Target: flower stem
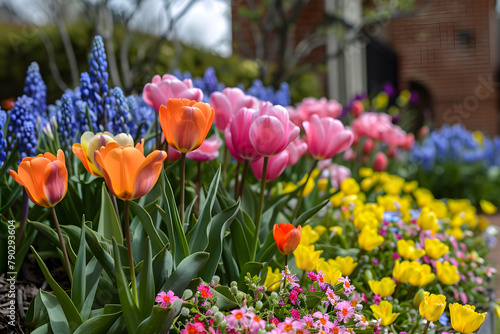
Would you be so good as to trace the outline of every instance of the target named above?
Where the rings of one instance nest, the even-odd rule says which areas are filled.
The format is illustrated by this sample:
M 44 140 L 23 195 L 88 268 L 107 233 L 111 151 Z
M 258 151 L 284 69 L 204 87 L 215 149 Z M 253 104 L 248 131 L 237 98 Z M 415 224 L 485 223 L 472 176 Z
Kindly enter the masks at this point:
M 181 156 L 181 178 L 180 183 L 181 183 L 180 204 L 180 216 L 181 224 L 185 223 L 184 222 L 184 210 L 185 190 L 185 165 L 186 153 L 182 153 Z
M 245 160 L 244 166 L 243 168 L 243 172 L 241 177 L 241 181 L 239 187 L 239 194 L 238 196 L 242 198 L 247 174 L 248 173 L 249 161 L 250 160 Z
M 155 133 L 156 149 L 159 149 L 160 145 L 160 137 L 161 135 L 159 133 L 159 120 L 158 122 L 159 117 L 159 113 L 156 113 L 155 122 Z
M 298 201 L 293 214 L 291 221 L 293 222 L 295 219 L 298 213 L 301 202 L 303 197 L 302 195 L 305 190 L 306 187 L 310 177 L 312 173 L 316 167 L 318 162 L 318 160 L 314 160 L 314 162 L 311 169 L 308 174 L 304 184 L 302 186 L 301 190 L 299 190 L 298 197 Z
M 238 197 L 239 187 L 239 173 L 241 165 L 241 164 L 239 161 L 237 164 L 235 175 L 234 196 L 234 198 L 236 201 Z
M 404 301 L 405 301 L 409 300 L 412 296 L 414 292 L 415 288 L 415 286 L 412 286 L 409 291 L 407 295 L 406 296 Z
M 289 255 L 285 254 L 285 268 L 288 264 L 288 256 Z
M 197 197 L 194 209 L 196 216 L 199 217 L 200 200 L 201 182 L 201 177 L 202 167 L 201 162 L 198 162 L 197 165 L 197 176 L 196 191 Z
M 57 232 L 61 246 L 61 247 L 65 261 L 65 265 L 68 276 L 71 283 L 73 281 L 71 268 L 70 266 L 69 259 L 64 240 L 61 231 L 59 223 L 56 212 L 54 207 L 51 207 L 51 209 Z
M 29 198 L 26 189 L 23 189 L 24 193 L 23 195 L 22 210 L 19 229 L 16 245 L 18 251 L 20 247 L 21 247 L 25 232 L 25 229 L 29 211 Z
M 259 235 L 260 228 L 263 208 L 264 200 L 264 196 L 266 183 L 267 169 L 269 157 L 264 157 L 263 170 L 261 180 L 260 198 L 259 203 L 259 209 L 257 212 L 257 216 L 255 222 L 255 242 L 253 252 L 253 253 L 254 258 L 257 252 L 257 245 L 259 245 L 260 244 Z
M 425 326 L 423 334 L 426 334 L 430 324 L 430 321 L 427 320 L 426 326 Z
M 228 150 L 226 145 L 224 148 L 223 160 L 222 169 L 222 182 L 225 187 L 225 185 L 226 175 L 228 155 Z
M 410 333 L 410 334 L 414 334 L 418 326 L 420 319 L 420 313 L 417 313 L 417 315 L 415 319 L 415 324 Z
M 131 280 L 133 297 L 136 304 L 138 300 L 137 295 L 137 288 L 135 272 L 134 262 L 132 250 L 131 238 L 130 234 L 129 217 L 129 201 L 124 201 L 124 224 L 126 237 L 128 256 L 128 261 L 129 263 Z

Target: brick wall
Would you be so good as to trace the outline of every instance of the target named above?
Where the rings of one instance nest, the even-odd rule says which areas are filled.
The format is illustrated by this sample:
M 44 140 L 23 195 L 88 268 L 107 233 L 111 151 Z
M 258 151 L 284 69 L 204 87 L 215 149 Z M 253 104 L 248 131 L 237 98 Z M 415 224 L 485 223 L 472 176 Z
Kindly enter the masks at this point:
M 492 83 L 496 82 L 497 54 L 495 0 L 438 0 L 424 12 L 419 13 L 413 17 L 391 21 L 388 27 L 388 42 L 398 54 L 399 62 L 399 89 L 408 88 L 411 82 L 415 82 L 426 87 L 431 96 L 434 125 L 439 127 L 446 123 L 464 123 L 469 130 L 480 130 L 491 135 L 498 133 L 498 96 L 497 89 Z M 417 5 L 421 5 L 423 1 L 417 1 Z

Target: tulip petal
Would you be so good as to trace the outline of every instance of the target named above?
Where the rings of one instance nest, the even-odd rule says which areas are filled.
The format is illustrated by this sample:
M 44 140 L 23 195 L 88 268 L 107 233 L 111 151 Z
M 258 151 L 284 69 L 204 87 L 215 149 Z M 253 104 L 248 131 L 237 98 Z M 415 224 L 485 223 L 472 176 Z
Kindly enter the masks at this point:
M 29 161 L 23 162 L 19 165 L 18 172 L 20 177 L 23 181 L 28 192 L 31 196 L 29 197 L 37 204 L 43 206 L 49 206 L 47 200 L 45 196 L 43 187 L 44 177 L 44 171 L 46 166 L 51 162 L 49 159 L 42 157 L 37 157 Z
M 75 143 L 74 145 L 73 143 L 72 150 L 74 154 L 75 154 L 82 163 L 85 169 L 90 173 L 94 175 L 95 175 L 93 171 L 92 170 L 89 165 L 89 162 L 83 151 L 81 144 L 77 143 Z M 97 176 L 103 176 L 101 175 L 96 175 Z
M 161 172 L 163 161 L 167 158 L 167 153 L 163 151 L 156 150 L 147 156 L 140 166 L 135 180 L 134 191 L 133 199 L 141 197 L 148 193 L 152 189 L 156 183 Z
M 57 160 L 48 164 L 45 168 L 43 175 L 43 186 L 45 195 L 50 206 L 54 206 L 62 200 L 66 194 L 67 190 L 67 186 L 68 176 L 67 170 L 64 164 L 61 161 Z
M 264 156 L 271 156 L 276 154 L 286 139 L 285 136 L 285 131 L 283 125 L 276 117 L 264 115 L 256 118 L 252 123 L 249 130 L 249 135 L 250 141 L 257 152 L 258 153 Z

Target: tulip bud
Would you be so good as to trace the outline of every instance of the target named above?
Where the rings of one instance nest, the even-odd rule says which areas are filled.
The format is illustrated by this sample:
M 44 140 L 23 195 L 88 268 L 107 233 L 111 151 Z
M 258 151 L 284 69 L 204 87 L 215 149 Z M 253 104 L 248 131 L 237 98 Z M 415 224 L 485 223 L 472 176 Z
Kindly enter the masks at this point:
M 377 153 L 377 154 L 373 163 L 373 170 L 376 171 L 385 171 L 387 168 L 388 161 L 386 155 L 382 152 Z
M 364 142 L 363 146 L 362 151 L 364 155 L 370 155 L 373 149 L 373 142 L 371 138 L 369 138 Z
M 422 289 L 419 289 L 416 294 L 413 300 L 413 305 L 415 309 L 418 309 L 420 305 L 420 304 L 424 299 L 426 297 L 429 295 L 429 292 Z
M 353 115 L 356 119 L 358 117 L 363 113 L 364 109 L 362 102 L 358 100 L 357 100 L 353 102 L 351 110 L 353 114 Z

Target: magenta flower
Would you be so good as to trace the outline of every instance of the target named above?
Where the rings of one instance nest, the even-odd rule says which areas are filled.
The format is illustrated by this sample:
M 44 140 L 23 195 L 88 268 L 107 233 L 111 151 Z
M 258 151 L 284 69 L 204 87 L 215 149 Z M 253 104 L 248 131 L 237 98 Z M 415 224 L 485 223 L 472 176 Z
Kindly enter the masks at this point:
M 280 153 L 294 140 L 299 136 L 300 129 L 290 121 L 288 111 L 282 106 L 276 105 L 271 108 L 265 107 L 259 111 L 259 115 L 253 120 L 249 130 L 250 141 L 256 152 L 262 156 L 267 157 L 273 156 Z
M 208 298 L 213 297 L 213 295 L 210 291 L 210 287 L 208 285 L 200 284 L 197 288 L 197 289 L 200 293 L 202 298 Z
M 322 329 L 329 331 L 331 329 L 335 327 L 335 325 L 330 321 L 329 320 L 329 316 L 328 314 L 324 314 L 319 311 L 316 311 L 312 316 L 318 319 L 315 323 L 314 322 L 315 328 Z
M 244 306 L 240 309 L 232 310 L 230 314 L 226 316 L 226 319 L 228 326 L 229 329 L 233 329 L 235 330 L 239 329 L 239 326 L 245 327 L 249 327 L 250 323 L 250 320 L 247 313 L 247 306 Z
M 180 330 L 180 334 L 189 334 L 206 333 L 205 331 L 204 324 L 200 322 L 197 322 L 193 323 L 189 322 L 185 325 L 185 329 Z
M 297 106 L 296 111 L 299 117 L 302 122 L 309 121 L 313 115 L 317 115 L 319 118 L 326 117 L 339 118 L 342 112 L 343 108 L 341 104 L 334 100 L 328 100 L 324 97 L 318 100 L 314 98 L 307 98 L 303 99 L 301 103 Z
M 268 163 L 266 174 L 266 181 L 270 182 L 274 180 L 281 175 L 287 166 L 289 158 L 289 153 L 285 150 L 279 154 L 269 158 Z M 260 159 L 250 163 L 251 169 L 255 176 L 259 181 L 262 179 L 263 165 L 264 159 Z
M 338 303 L 335 307 L 335 309 L 340 310 L 336 313 L 339 323 L 344 320 L 344 323 L 348 323 L 355 313 L 355 309 L 349 301 L 343 301 Z
M 234 115 L 227 127 L 224 134 L 227 147 L 232 156 L 239 162 L 243 162 L 248 159 L 251 162 L 258 160 L 261 156 L 256 151 L 251 143 L 249 131 L 256 111 L 252 109 L 244 108 L 240 108 Z
M 199 148 L 186 154 L 187 158 L 194 161 L 201 162 L 210 161 L 216 159 L 219 155 L 219 149 L 222 144 L 222 140 L 218 137 L 216 135 L 212 135 L 211 137 L 203 141 L 203 142 Z
M 373 170 L 376 171 L 381 172 L 379 171 L 384 171 L 387 169 L 388 161 L 387 156 L 382 152 L 378 152 L 376 156 L 375 157 L 373 164 Z
M 251 96 L 247 96 L 240 88 L 226 88 L 221 92 L 215 92 L 210 95 L 210 103 L 215 113 L 215 117 L 214 122 L 217 128 L 222 132 L 224 132 L 234 114 L 240 109 L 244 107 L 254 109 L 258 107 L 258 100 Z
M 193 88 L 192 80 L 188 79 L 181 81 L 176 77 L 166 73 L 162 78 L 160 75 L 155 75 L 152 80 L 152 83 L 147 83 L 144 88 L 142 96 L 145 102 L 155 109 L 158 113 L 161 105 L 167 105 L 167 101 L 171 98 L 185 98 L 191 100 L 195 100 L 199 102 L 203 101 L 203 92 L 197 88 Z
M 337 294 L 335 294 L 334 290 L 333 290 L 328 287 L 325 292 L 329 301 L 332 306 L 335 305 L 340 298 Z
M 163 291 L 160 292 L 156 297 L 155 302 L 161 302 L 160 307 L 166 307 L 170 305 L 174 301 L 180 298 L 176 296 L 175 296 L 173 291 L 169 290 L 167 294 Z
M 349 295 L 354 291 L 355 287 L 351 284 L 350 285 L 350 280 L 348 276 L 344 277 L 340 277 L 338 280 L 338 281 L 343 283 L 344 293 L 344 294 L 348 296 Z
M 303 155 L 307 152 L 308 146 L 306 142 L 299 137 L 296 138 L 296 139 L 291 142 L 290 143 L 286 148 L 286 152 L 287 150 L 289 154 L 288 166 L 292 166 L 296 164 Z
M 337 154 L 344 151 L 350 147 L 354 138 L 352 131 L 343 129 L 345 128 L 341 121 L 328 117 L 324 117 L 320 119 L 317 115 L 312 115 L 309 121 L 304 121 L 303 126 L 307 136 L 307 140 L 309 151 L 314 158 L 318 160 L 331 159 Z

